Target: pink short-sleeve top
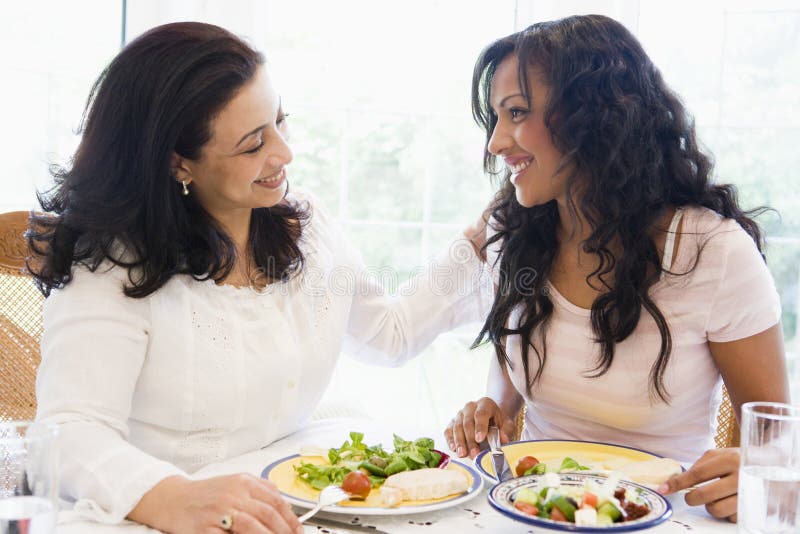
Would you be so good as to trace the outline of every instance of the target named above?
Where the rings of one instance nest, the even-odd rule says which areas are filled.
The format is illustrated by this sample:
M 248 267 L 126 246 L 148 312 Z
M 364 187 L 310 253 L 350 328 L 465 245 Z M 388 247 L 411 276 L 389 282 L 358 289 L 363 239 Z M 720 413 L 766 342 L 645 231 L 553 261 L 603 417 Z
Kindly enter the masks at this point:
M 668 323 L 672 339 L 672 352 L 664 377 L 669 403 L 651 397 L 648 387 L 650 370 L 658 355 L 661 339 L 654 319 L 644 310 L 638 325 L 630 337 L 616 345 L 613 365 L 604 375 L 594 378 L 587 376 L 598 362 L 599 346 L 594 340 L 589 310 L 574 305 L 548 283 L 554 310 L 547 331 L 547 357 L 540 380 L 530 388 L 526 387 L 519 336 L 509 336 L 506 344 L 511 363 L 510 378 L 527 403 L 524 439 L 571 439 L 607 442 L 639 448 L 687 462 L 695 461 L 707 448 L 712 448 L 722 383 L 707 342 L 728 342 L 752 336 L 777 324 L 780 319 L 780 302 L 773 280 L 753 240 L 739 224 L 705 208 L 689 207 L 677 210 L 671 226 L 673 232 L 683 217 L 677 249 L 671 236 L 665 244 L 664 264 L 671 267 L 649 291 Z M 530 350 L 531 377 L 537 372 L 537 358 Z M 497 246 L 489 249 L 489 262 L 496 267 Z M 513 311 L 508 324 L 518 326 L 520 309 Z M 538 334 L 531 341 L 540 347 Z

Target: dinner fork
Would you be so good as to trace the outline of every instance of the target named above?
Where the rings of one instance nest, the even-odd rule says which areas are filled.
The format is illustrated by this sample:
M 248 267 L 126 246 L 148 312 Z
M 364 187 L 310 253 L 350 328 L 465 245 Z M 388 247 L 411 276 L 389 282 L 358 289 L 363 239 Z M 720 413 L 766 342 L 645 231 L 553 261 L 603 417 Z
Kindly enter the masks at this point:
M 323 508 L 335 504 L 344 500 L 349 499 L 349 494 L 336 485 L 331 485 L 324 488 L 320 493 L 318 501 L 314 508 L 309 511 L 298 518 L 299 522 L 302 523 L 312 517 Z

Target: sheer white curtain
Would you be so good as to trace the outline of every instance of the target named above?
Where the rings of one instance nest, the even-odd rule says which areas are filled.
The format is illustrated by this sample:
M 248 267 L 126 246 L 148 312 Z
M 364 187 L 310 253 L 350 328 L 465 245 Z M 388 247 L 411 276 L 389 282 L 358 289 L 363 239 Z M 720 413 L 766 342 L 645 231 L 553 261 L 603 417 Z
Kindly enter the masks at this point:
M 793 0 L 670 2 L 627 0 L 410 0 L 400 3 L 361 0 L 290 2 L 271 0 L 127 0 L 127 40 L 147 29 L 172 20 L 201 20 L 218 24 L 246 37 L 266 54 L 289 113 L 295 159 L 291 169 L 294 183 L 312 189 L 339 219 L 371 265 L 382 269 L 389 288 L 395 287 L 465 224 L 477 217 L 492 191 L 481 171 L 482 135 L 470 119 L 469 84 L 474 59 L 488 42 L 532 23 L 577 13 L 603 13 L 618 19 L 636 33 L 665 76 L 696 116 L 701 139 L 716 156 L 718 178 L 739 184 L 744 205 L 772 204 L 782 215 L 762 217 L 770 238 L 768 258 L 784 302 L 783 326 L 794 371 L 795 399 L 800 398 L 799 327 L 800 275 L 800 199 L 798 187 L 800 117 L 800 6 Z M 33 207 L 35 188 L 48 185 L 47 163 L 67 160 L 77 143 L 76 130 L 91 83 L 118 50 L 121 39 L 121 2 L 106 0 L 33 0 L 0 4 L 0 65 L 5 70 L 0 95 L 7 126 L 0 130 L 0 153 L 7 166 L 0 178 L 0 210 Z M 401 369 L 375 369 L 344 359 L 325 398 L 329 412 L 342 405 L 379 418 L 408 420 L 426 428 L 441 427 L 466 400 L 482 396 L 491 350 L 468 350 L 478 326 L 443 337 L 420 359 Z
M 122 2 L 114 0 L 78 0 L 67 2 L 56 0 L 13 0 L 0 3 L 0 69 L 3 73 L 0 94 L 3 124 L 0 128 L 0 159 L 3 163 L 3 170 L 0 174 L 0 211 L 35 208 L 35 190 L 48 187 L 52 183 L 48 170 L 49 163 L 63 163 L 77 147 L 78 138 L 74 133 L 78 127 L 85 102 L 92 84 L 107 62 L 118 52 L 121 41 Z

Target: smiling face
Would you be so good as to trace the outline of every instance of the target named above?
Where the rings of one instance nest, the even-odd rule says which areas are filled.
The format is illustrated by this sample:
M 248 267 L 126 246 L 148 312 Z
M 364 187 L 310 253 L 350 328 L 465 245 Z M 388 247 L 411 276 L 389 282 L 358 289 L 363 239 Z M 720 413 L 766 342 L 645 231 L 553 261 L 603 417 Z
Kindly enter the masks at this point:
M 287 186 L 286 166 L 292 161 L 292 153 L 287 143 L 286 121 L 278 96 L 264 68 L 260 67 L 251 81 L 242 87 L 211 122 L 211 138 L 202 148 L 199 159 L 191 160 L 174 156 L 175 177 L 180 181 L 185 180 L 190 192 L 211 215 L 221 222 L 230 222 L 242 217 L 248 219 L 253 208 L 274 206 L 284 198 Z
M 528 73 L 530 105 L 521 90 L 518 74 L 518 60 L 516 54 L 512 54 L 502 61 L 494 72 L 490 90 L 490 104 L 498 118 L 488 145 L 488 150 L 494 155 L 503 159 L 512 174 L 510 179 L 515 187 L 517 201 L 524 207 L 542 205 L 555 199 L 564 204 L 566 195 L 566 179 L 569 174 L 569 168 L 555 174 L 563 155 L 554 145 L 552 137 L 544 122 L 544 114 L 549 95 L 549 89 L 545 84 L 540 70 L 532 67 Z

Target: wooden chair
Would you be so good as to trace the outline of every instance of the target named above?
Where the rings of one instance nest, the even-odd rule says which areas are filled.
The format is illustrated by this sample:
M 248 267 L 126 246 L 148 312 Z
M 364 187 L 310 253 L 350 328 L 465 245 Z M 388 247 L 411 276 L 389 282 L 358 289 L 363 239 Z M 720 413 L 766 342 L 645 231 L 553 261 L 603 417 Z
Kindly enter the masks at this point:
M 18 211 L 0 214 L 0 420 L 25 420 L 34 418 L 36 410 L 35 378 L 40 360 L 39 344 L 42 332 L 42 312 L 43 298 L 25 269 L 25 259 L 28 254 L 27 242 L 23 235 L 28 225 L 29 212 Z
M 722 392 L 722 401 L 717 414 L 717 432 L 715 436 L 715 444 L 717 448 L 734 447 L 739 446 L 739 429 L 728 393 L 723 385 Z M 524 406 L 517 415 L 515 422 L 516 426 L 516 434 L 514 438 L 515 441 L 521 439 L 522 433 L 524 427 L 526 407 Z
M 727 390 L 723 385 L 722 392 L 722 400 L 717 415 L 717 432 L 715 436 L 715 443 L 717 448 L 734 447 L 738 447 L 740 442 L 740 435 L 739 428 Z

